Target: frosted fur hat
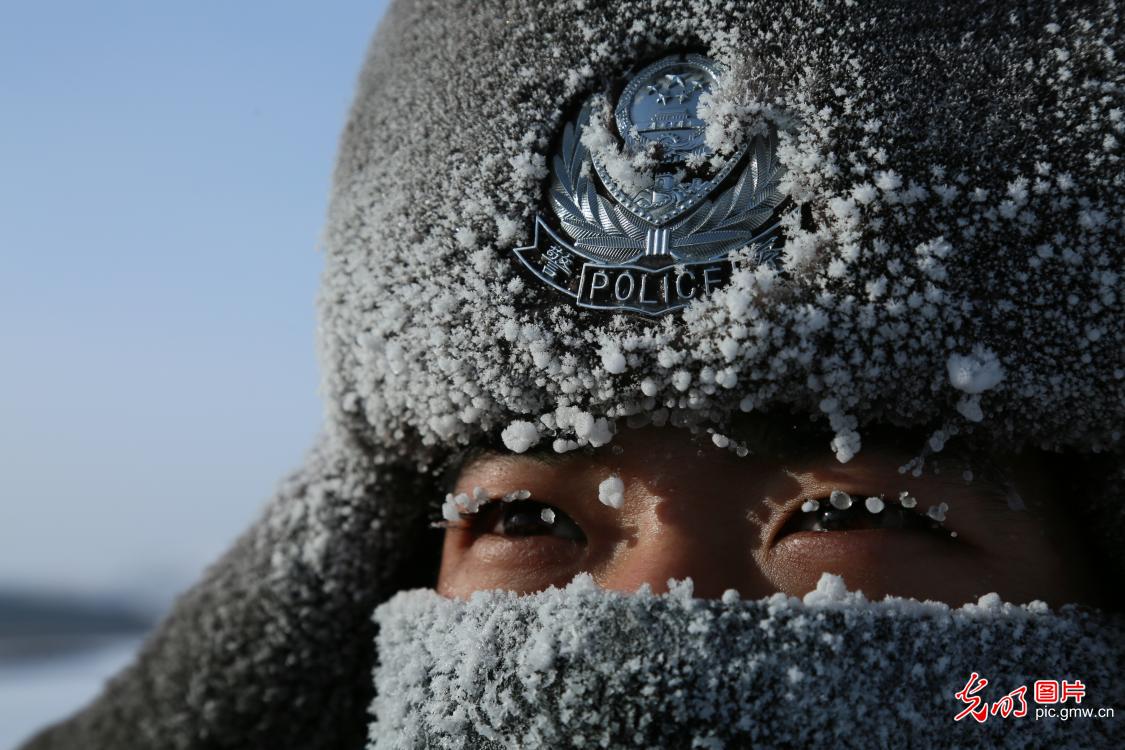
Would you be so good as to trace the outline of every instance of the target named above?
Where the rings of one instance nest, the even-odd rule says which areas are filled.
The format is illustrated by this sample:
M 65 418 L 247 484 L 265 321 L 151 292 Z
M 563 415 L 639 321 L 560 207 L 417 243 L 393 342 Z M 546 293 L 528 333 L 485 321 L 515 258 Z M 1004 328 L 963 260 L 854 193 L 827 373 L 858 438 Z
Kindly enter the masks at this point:
M 1013 448 L 1026 445 L 1099 457 L 1107 490 L 1081 506 L 1110 549 L 1123 547 L 1120 454 L 1125 376 L 1121 298 L 1125 110 L 1122 32 L 1117 3 L 729 2 L 712 0 L 462 2 L 407 0 L 393 4 L 373 41 L 341 146 L 326 235 L 320 336 L 327 414 L 324 433 L 252 527 L 179 603 L 132 664 L 89 708 L 31 742 L 32 748 L 362 748 L 369 729 L 376 606 L 407 588 L 432 586 L 435 552 L 426 521 L 439 500 L 436 474 L 465 446 L 495 438 L 514 451 L 547 441 L 560 450 L 605 444 L 623 423 L 692 424 L 721 432 L 732 414 L 785 408 L 818 416 L 830 429 L 826 443 L 843 462 L 862 449 L 864 428 L 877 421 L 915 428 L 928 436 L 917 449 L 921 458 L 957 434 Z M 548 211 L 554 159 L 585 103 L 601 92 L 610 100 L 637 70 L 672 53 L 704 54 L 725 72 L 700 105 L 711 152 L 731 155 L 765 132 L 776 138 L 783 244 L 774 262 L 735 255 L 727 281 L 685 307 L 657 317 L 583 308 L 527 270 L 514 251 L 535 241 L 536 216 Z M 415 671 L 380 672 L 379 683 L 418 700 L 384 706 L 371 743 L 392 746 L 488 746 L 489 722 L 472 717 L 474 744 L 446 726 L 420 723 L 445 663 L 431 656 L 445 626 L 467 632 L 488 619 L 482 601 L 514 627 L 533 627 L 526 604 L 487 598 L 461 605 L 405 594 L 381 610 L 382 642 L 419 650 Z M 974 653 L 1014 680 L 1030 653 L 1102 686 L 1101 704 L 1121 706 L 1121 630 L 1109 621 L 1037 612 L 1043 627 L 1021 626 L 1027 612 L 1002 611 L 995 629 L 982 619 Z M 938 643 L 967 633 L 966 615 L 913 613 Z M 847 624 L 869 633 L 894 633 L 900 610 L 857 613 Z M 496 669 L 527 674 L 521 658 L 497 654 Z M 1079 735 L 1095 746 L 1109 725 L 1087 724 Z M 933 679 L 965 678 L 962 658 Z M 988 646 L 1026 637 L 1014 655 Z M 803 633 L 790 630 L 780 642 L 802 643 Z M 480 696 L 448 693 L 468 707 Z
M 327 238 L 322 340 L 332 427 L 363 437 L 382 460 L 427 464 L 435 454 L 519 422 L 533 427 L 513 430 L 508 445 L 560 438 L 598 442 L 598 420 L 666 408 L 688 420 L 787 403 L 830 420 L 841 461 L 860 449 L 863 423 L 874 419 L 990 434 L 1004 441 L 1094 451 L 1119 446 L 1125 378 L 1121 305 L 1123 213 L 1121 32 L 1114 3 L 953 4 L 879 3 L 677 3 L 531 3 L 397 6 L 386 24 L 401 37 L 374 46 L 342 146 Z M 549 171 L 564 129 L 591 94 L 611 89 L 644 63 L 680 48 L 705 52 L 730 71 L 711 94 L 708 141 L 728 151 L 766 122 L 778 123 L 784 193 L 808 212 L 806 223 L 789 213 L 783 254 L 775 266 L 739 268 L 728 286 L 678 313 L 654 319 L 579 309 L 523 271 L 512 250 L 531 241 L 535 214 L 547 210 Z

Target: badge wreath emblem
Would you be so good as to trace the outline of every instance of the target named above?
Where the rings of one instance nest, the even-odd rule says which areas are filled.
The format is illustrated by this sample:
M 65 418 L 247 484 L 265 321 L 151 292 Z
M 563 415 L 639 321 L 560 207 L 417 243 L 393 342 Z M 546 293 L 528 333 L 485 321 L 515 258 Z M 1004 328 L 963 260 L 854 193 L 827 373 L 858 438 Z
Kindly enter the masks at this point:
M 778 256 L 775 210 L 783 198 L 778 186 L 783 172 L 776 155 L 776 136 L 773 131 L 746 144 L 725 160 L 718 157 L 704 144 L 705 124 L 698 115 L 699 98 L 719 80 L 721 69 L 700 55 L 679 55 L 659 60 L 640 71 L 623 90 L 613 115 L 627 156 L 642 154 L 657 162 L 654 174 L 641 186 L 616 179 L 605 159 L 583 144 L 582 131 L 589 126 L 594 101 L 587 102 L 575 121 L 567 124 L 551 172 L 550 201 L 557 224 L 555 228 L 541 215 L 536 218 L 534 244 L 516 249 L 516 255 L 537 277 L 574 299 L 582 307 L 631 311 L 654 316 L 675 310 L 728 281 L 731 271 L 730 252 L 747 249 L 762 263 Z M 725 184 L 725 188 L 713 201 L 707 198 Z

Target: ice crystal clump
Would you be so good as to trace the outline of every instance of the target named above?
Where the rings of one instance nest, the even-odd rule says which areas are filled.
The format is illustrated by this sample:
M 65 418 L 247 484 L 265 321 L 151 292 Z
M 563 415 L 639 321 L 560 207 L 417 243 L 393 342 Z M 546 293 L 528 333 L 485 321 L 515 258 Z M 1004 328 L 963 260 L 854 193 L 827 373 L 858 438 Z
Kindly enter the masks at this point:
M 611 475 L 600 483 L 598 489 L 599 502 L 607 506 L 619 510 L 624 506 L 624 482 L 616 475 Z
M 841 510 L 845 510 L 851 507 L 853 502 L 851 497 L 845 492 L 838 490 L 834 490 L 830 493 L 829 502 L 832 507 Z
M 501 437 L 505 446 L 510 450 L 517 453 L 525 452 L 539 441 L 539 434 L 535 425 L 530 422 L 519 420 L 513 422 L 502 431 Z
M 948 512 L 949 507 L 947 503 L 942 502 L 937 505 L 928 507 L 926 514 L 928 517 L 940 523 L 945 521 L 947 510 Z
M 441 507 L 441 513 L 445 521 L 457 521 L 464 514 L 476 514 L 482 506 L 488 502 L 489 498 L 488 492 L 480 487 L 474 487 L 470 493 L 447 494 Z M 505 496 L 503 500 L 508 500 L 509 496 Z
M 602 363 L 608 373 L 615 374 L 619 374 L 624 372 L 626 368 L 626 357 L 615 347 L 611 346 L 602 351 Z
M 995 353 L 985 347 L 977 347 L 971 355 L 951 354 L 947 361 L 947 368 L 950 382 L 953 387 L 968 394 L 979 394 L 997 386 L 1003 380 L 1003 370 Z
M 446 499 L 441 506 L 441 511 L 443 519 L 450 522 L 457 522 L 460 518 L 460 509 L 457 503 L 454 502 L 453 495 L 447 495 Z
M 597 96 L 593 102 L 591 116 L 587 125 L 582 129 L 581 142 L 590 152 L 592 158 L 599 161 L 613 180 L 619 184 L 626 192 L 634 194 L 652 186 L 655 178 L 653 170 L 657 163 L 645 152 L 628 154 L 608 127 L 613 116 L 611 107 L 605 97 Z
M 509 492 L 502 496 L 502 502 L 512 502 L 516 500 L 524 500 L 531 497 L 531 491 L 524 489 L 520 489 Z
M 842 577 L 838 575 L 824 572 L 818 580 L 816 587 L 802 598 L 803 603 L 810 607 L 839 605 L 845 603 L 863 603 L 867 601 L 860 591 L 855 592 L 849 591 Z

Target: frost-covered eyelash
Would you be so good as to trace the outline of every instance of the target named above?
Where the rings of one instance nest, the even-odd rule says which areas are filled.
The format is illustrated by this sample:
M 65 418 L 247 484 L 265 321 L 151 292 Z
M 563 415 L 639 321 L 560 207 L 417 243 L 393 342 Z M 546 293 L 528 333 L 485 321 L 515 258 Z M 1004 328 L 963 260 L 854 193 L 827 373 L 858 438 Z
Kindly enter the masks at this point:
M 833 508 L 839 510 L 847 510 L 853 506 L 854 500 L 849 494 L 840 490 L 833 490 L 830 495 L 823 509 Z M 945 515 L 949 508 L 947 503 L 942 503 L 931 506 L 926 510 L 924 515 L 931 520 L 941 523 L 945 522 Z M 865 498 L 863 502 L 864 506 L 869 513 L 876 514 L 881 513 L 887 505 L 882 495 Z M 913 510 L 917 508 L 917 501 L 908 491 L 901 491 L 898 496 L 898 503 L 903 508 Z M 808 499 L 799 507 L 802 513 L 816 512 L 822 509 L 820 500 Z
M 888 519 L 898 518 L 895 514 L 905 513 L 929 523 L 931 530 L 945 529 L 946 514 L 950 506 L 944 502 L 930 506 L 923 512 L 916 500 L 909 492 L 904 491 L 899 493 L 896 504 L 884 499 L 882 495 L 870 496 L 865 499 L 853 498 L 847 493 L 840 490 L 833 490 L 828 498 L 816 499 L 806 499 L 787 525 L 808 528 L 810 518 L 817 519 L 811 529 L 821 531 L 831 530 L 825 526 L 830 515 L 837 514 L 857 513 L 861 507 L 873 518 Z M 953 530 L 949 536 L 956 538 L 959 534 Z M 890 521 L 883 520 L 884 526 Z M 835 522 L 840 522 L 841 518 L 836 518 Z
M 441 518 L 430 523 L 431 527 L 447 528 L 451 524 L 458 522 L 469 516 L 477 513 L 483 508 L 495 502 L 512 502 L 518 500 L 525 500 L 531 498 L 531 492 L 525 489 L 515 490 L 498 497 L 491 496 L 482 487 L 474 487 L 471 493 L 447 494 L 440 510 Z

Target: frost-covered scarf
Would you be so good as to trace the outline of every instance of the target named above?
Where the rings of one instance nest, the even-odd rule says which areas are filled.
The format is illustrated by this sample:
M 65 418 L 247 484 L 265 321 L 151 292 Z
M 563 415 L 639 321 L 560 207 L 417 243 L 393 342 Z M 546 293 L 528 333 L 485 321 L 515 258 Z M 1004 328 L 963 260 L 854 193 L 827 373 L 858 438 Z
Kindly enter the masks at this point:
M 803 601 L 783 595 L 743 602 L 732 591 L 720 601 L 692 599 L 690 584 L 673 586 L 668 595 L 610 593 L 581 577 L 567 587 L 522 597 L 502 592 L 479 593 L 467 601 L 452 601 L 425 590 L 403 592 L 377 610 L 379 655 L 369 748 L 377 750 L 408 748 L 795 748 L 1006 747 L 1110 748 L 1118 746 L 1125 727 L 1125 683 L 1119 673 L 1125 658 L 1124 623 L 1073 608 L 1052 614 L 1043 605 L 1012 606 L 992 595 L 960 608 L 901 599 L 872 603 L 844 590 L 838 578 L 827 576 Z

